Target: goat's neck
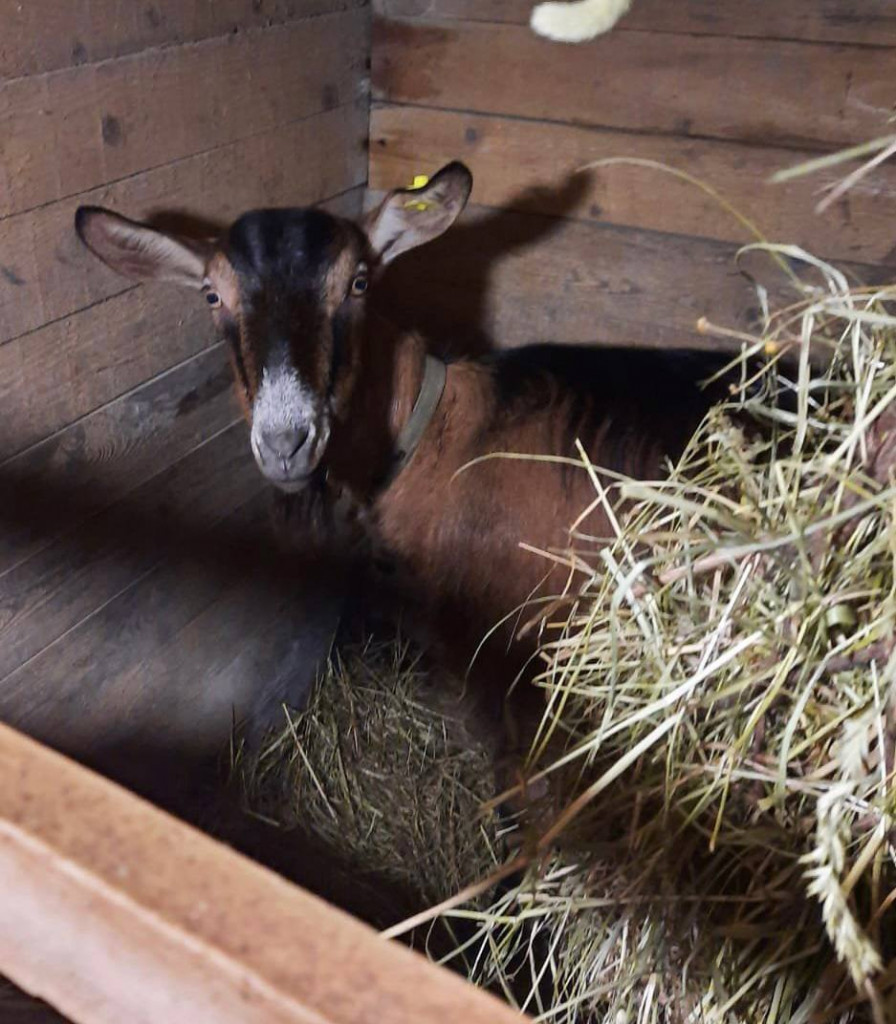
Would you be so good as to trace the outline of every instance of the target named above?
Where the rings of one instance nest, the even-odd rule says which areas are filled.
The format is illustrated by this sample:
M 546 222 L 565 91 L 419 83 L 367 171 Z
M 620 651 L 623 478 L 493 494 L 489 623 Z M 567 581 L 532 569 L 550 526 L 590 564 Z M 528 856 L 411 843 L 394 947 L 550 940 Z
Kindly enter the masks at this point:
M 373 500 L 394 459 L 397 440 L 413 409 L 424 375 L 426 348 L 422 338 L 412 333 L 404 332 L 375 313 L 370 313 L 359 351 L 357 377 L 347 412 L 341 419 L 330 443 L 328 462 L 331 480 L 346 488 L 360 501 L 369 502 Z

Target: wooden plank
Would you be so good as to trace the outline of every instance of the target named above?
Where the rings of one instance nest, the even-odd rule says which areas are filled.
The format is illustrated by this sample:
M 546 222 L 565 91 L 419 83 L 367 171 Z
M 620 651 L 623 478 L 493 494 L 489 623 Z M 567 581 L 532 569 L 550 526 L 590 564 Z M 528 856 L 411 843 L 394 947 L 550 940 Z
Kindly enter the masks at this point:
M 393 1024 L 444 1024 L 460 1018 L 470 1024 L 509 1024 L 522 1018 L 502 1004 L 407 950 L 379 939 L 375 932 L 111 784 L 4 727 L 0 729 L 0 883 L 4 896 L 4 928 L 0 934 L 0 968 L 24 989 L 46 999 L 78 1024 L 156 1024 L 274 1024 L 348 1024 L 386 1020 Z
M 137 487 L 121 502 L 88 520 L 82 527 L 66 530 L 37 554 L 0 575 L 0 681 L 81 622 L 163 561 L 166 547 L 158 535 L 158 524 L 199 535 L 265 487 L 249 452 L 244 424 L 238 423 Z M 51 479 L 43 481 L 46 489 L 63 489 Z
M 843 200 L 821 216 L 814 213 L 820 187 L 838 181 L 844 172 L 840 167 L 805 180 L 770 186 L 769 177 L 778 170 L 797 162 L 809 154 L 718 141 L 688 140 L 412 107 L 376 106 L 371 117 L 371 188 L 385 189 L 407 185 L 416 173 L 430 172 L 451 159 L 463 159 L 474 173 L 473 201 L 492 207 L 524 208 L 543 213 L 736 242 L 753 241 L 751 234 L 727 210 L 693 185 L 655 170 L 622 165 L 589 171 L 576 203 L 570 205 L 560 185 L 572 172 L 594 160 L 622 156 L 659 161 L 706 182 L 773 239 L 800 245 L 816 255 L 869 263 L 896 263 L 896 251 L 891 225 L 896 218 L 896 164 L 886 164 L 860 182 Z
M 763 0 L 686 0 L 672 4 L 665 0 L 634 0 L 632 9 L 618 25 L 615 31 L 647 31 L 861 44 L 884 46 L 896 46 L 896 10 L 890 0 L 792 0 L 785 3 L 768 3 Z M 527 25 L 536 0 L 375 0 L 374 9 L 380 14 L 392 17 L 411 17 L 450 18 Z
M 270 563 L 274 553 L 267 529 L 267 495 L 214 524 L 203 523 L 191 514 L 175 520 L 179 536 L 169 541 L 134 501 L 113 513 L 119 527 L 126 511 L 135 518 L 130 575 L 123 587 L 0 680 L 0 719 L 80 759 L 108 761 L 111 752 L 158 748 L 160 736 L 172 755 L 208 765 L 225 749 L 234 723 L 266 708 L 256 688 L 269 682 L 252 673 L 227 676 L 228 686 L 221 686 L 222 673 L 243 647 L 246 656 L 253 654 L 252 634 L 262 621 L 292 620 L 299 643 L 291 667 L 306 674 L 295 685 L 306 688 L 330 646 L 340 612 L 335 600 L 327 601 L 317 582 L 321 568 L 304 570 L 296 558 L 288 574 Z M 259 558 L 253 574 L 238 548 L 247 548 Z M 247 462 L 249 450 L 243 438 L 238 450 Z M 256 472 L 251 484 L 256 494 L 263 488 Z M 76 551 L 81 539 L 74 535 L 67 542 Z M 206 483 L 213 494 L 218 485 L 213 475 Z M 314 565 L 308 553 L 302 565 Z
M 4 500 L 0 509 L 0 582 L 3 573 L 45 547 L 56 534 L 73 529 L 78 523 L 119 500 L 122 496 L 239 419 L 238 405 L 232 390 L 232 378 L 224 344 L 219 344 L 162 374 L 0 466 Z M 44 489 L 51 480 L 60 489 L 57 502 L 43 501 Z
M 134 217 L 152 216 L 165 211 L 189 211 L 195 218 L 221 225 L 252 206 L 308 204 L 364 182 L 367 169 L 367 105 L 350 104 L 146 173 L 31 212 L 0 221 L 0 344 L 125 290 L 130 284 L 86 252 L 73 231 L 74 210 L 82 203 L 108 205 Z
M 736 247 L 726 243 L 529 214 L 473 207 L 447 235 L 392 264 L 380 287 L 372 295 L 384 311 L 402 324 L 420 329 L 439 349 L 456 353 L 542 342 L 585 345 L 688 346 L 716 347 L 718 342 L 695 333 L 695 324 L 702 315 L 723 326 L 748 328 L 758 315 L 755 293 L 733 264 Z M 890 275 L 887 270 L 856 266 L 853 271 L 874 282 Z M 793 295 L 766 274 L 773 302 Z M 567 191 L 571 203 L 576 197 L 575 182 Z
M 210 346 L 215 340 L 212 322 L 199 297 L 169 288 L 151 289 L 135 288 L 0 347 L 0 461 L 13 455 L 173 365 Z
M 367 31 L 365 12 L 358 10 L 217 39 L 187 47 L 151 51 L 132 57 L 0 84 L 0 163 L 6 167 L 5 195 L 0 191 L 0 217 L 16 213 L 286 124 L 311 114 L 355 101 L 366 57 Z
M 340 216 L 350 220 L 357 220 L 363 212 L 366 190 L 364 186 L 357 186 L 322 202 L 315 204 L 336 216 Z
M 373 83 L 376 100 L 590 125 L 816 148 L 861 141 L 884 132 L 892 107 L 892 83 L 896 78 L 896 50 L 772 41 L 638 32 L 614 33 L 587 46 L 557 50 L 555 44 L 535 36 L 527 27 L 456 21 L 379 20 L 374 24 Z
M 176 45 L 273 25 L 281 25 L 300 19 L 358 7 L 363 0 L 229 0 L 159 0 L 139 5 L 129 0 L 69 0 L 65 4 L 42 3 L 23 3 L 18 0 L 0 0 L 0 22 L 4 30 L 0 40 L 0 80 L 46 72 L 123 56 L 154 47 Z
M 333 643 L 348 588 L 346 565 L 337 553 L 307 545 L 302 551 L 281 556 L 280 566 L 271 563 L 274 552 L 268 527 L 269 493 L 253 505 L 254 517 L 238 515 L 228 525 L 230 541 L 246 538 L 261 555 L 262 565 L 247 573 L 245 560 L 213 560 L 210 539 L 195 531 L 199 548 L 206 544 L 208 557 L 194 549 L 142 579 L 37 660 L 32 687 L 22 690 L 23 673 L 14 673 L 0 688 L 10 687 L 29 702 L 36 688 L 53 694 L 54 736 L 69 748 L 73 741 L 72 728 L 56 715 L 56 692 L 80 706 L 83 700 L 66 678 L 65 663 L 84 652 L 95 670 L 87 669 L 84 679 L 101 679 L 102 700 L 85 715 L 75 730 L 84 748 L 92 753 L 114 736 L 119 748 L 163 734 L 170 748 L 217 764 L 237 724 L 242 735 L 246 726 L 257 740 L 273 725 L 279 731 L 284 723 L 282 707 L 302 708 Z M 127 622 L 128 653 L 121 658 L 115 635 Z M 197 604 L 199 590 L 212 598 L 203 608 Z M 165 610 L 149 615 L 144 613 L 162 602 Z M 31 732 L 36 718 L 30 716 L 27 731 Z M 42 728 L 46 720 L 43 710 L 39 714 Z

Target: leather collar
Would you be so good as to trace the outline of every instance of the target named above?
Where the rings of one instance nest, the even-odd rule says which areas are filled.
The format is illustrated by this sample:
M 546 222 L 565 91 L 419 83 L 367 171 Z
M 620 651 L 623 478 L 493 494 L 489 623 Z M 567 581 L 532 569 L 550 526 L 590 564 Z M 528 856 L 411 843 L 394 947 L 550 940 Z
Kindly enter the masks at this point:
M 396 439 L 392 462 L 380 487 L 384 490 L 392 483 L 413 457 L 425 431 L 437 409 L 444 391 L 447 374 L 446 364 L 441 360 L 428 354 L 425 358 L 424 370 L 419 392 L 409 417 Z

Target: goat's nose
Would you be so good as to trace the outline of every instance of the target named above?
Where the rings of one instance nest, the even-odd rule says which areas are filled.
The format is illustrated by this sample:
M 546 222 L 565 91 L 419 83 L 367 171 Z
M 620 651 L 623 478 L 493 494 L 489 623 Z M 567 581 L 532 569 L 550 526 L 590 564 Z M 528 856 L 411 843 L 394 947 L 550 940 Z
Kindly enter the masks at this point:
M 270 453 L 284 460 L 289 460 L 301 449 L 308 437 L 309 431 L 307 427 L 299 427 L 295 426 L 283 429 L 262 431 L 261 439 L 264 445 Z

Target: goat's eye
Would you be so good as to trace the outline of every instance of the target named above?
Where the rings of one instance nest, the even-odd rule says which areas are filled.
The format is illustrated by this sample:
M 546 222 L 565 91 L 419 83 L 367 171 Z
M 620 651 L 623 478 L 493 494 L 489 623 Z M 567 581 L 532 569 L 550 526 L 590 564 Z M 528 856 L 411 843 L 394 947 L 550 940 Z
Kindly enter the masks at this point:
M 351 285 L 351 295 L 356 297 L 364 295 L 368 288 L 368 277 L 366 273 L 358 273 L 354 278 Z
M 222 304 L 222 300 L 219 294 L 213 290 L 205 291 L 205 299 L 208 305 L 212 308 L 219 308 Z

